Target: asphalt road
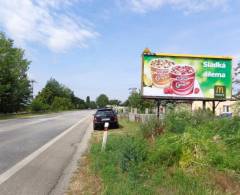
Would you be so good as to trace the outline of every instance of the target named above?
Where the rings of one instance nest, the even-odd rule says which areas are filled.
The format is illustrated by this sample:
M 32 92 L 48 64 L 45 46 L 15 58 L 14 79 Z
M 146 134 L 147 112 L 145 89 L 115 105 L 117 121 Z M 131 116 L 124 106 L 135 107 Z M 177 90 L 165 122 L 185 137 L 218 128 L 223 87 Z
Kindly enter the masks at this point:
M 44 115 L 31 118 L 21 119 L 15 119 L 0 121 L 0 194 L 7 195 L 15 194 L 14 195 L 56 194 L 63 193 L 63 186 L 66 180 L 64 175 L 69 175 L 66 171 L 68 169 L 79 146 L 82 142 L 86 143 L 86 134 L 92 131 L 91 118 L 93 111 L 77 111 L 75 112 L 67 112 L 55 114 Z

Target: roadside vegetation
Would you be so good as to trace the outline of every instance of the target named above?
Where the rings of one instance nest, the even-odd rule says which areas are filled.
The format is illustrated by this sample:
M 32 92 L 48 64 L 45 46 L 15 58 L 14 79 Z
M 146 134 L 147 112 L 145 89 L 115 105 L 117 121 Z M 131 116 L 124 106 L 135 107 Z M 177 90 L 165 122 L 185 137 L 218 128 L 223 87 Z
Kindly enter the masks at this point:
M 101 137 L 95 135 L 94 142 L 91 147 L 89 156 L 88 156 L 91 169 L 91 174 L 95 174 L 101 182 L 101 193 L 104 194 L 204 194 L 239 194 L 240 190 L 240 117 L 228 118 L 220 118 L 216 117 L 211 113 L 200 110 L 192 113 L 184 109 L 178 109 L 177 111 L 170 110 L 162 121 L 155 119 L 151 119 L 148 123 L 142 124 L 133 123 L 126 120 L 121 120 L 120 124 L 125 128 L 111 131 L 105 152 L 101 152 Z
M 30 105 L 31 111 L 36 112 L 55 111 L 61 111 L 75 109 L 85 109 L 86 107 L 85 101 L 75 96 L 73 91 L 67 87 L 62 84 L 61 84 L 56 80 L 52 78 L 46 83 L 45 87 L 44 87 L 38 94 L 33 100 Z
M 14 41 L 7 38 L 4 34 L 0 32 L 0 113 L 9 113 L 23 111 L 26 107 L 30 100 L 31 96 L 31 82 L 27 75 L 27 72 L 29 68 L 30 61 L 25 58 L 24 49 L 14 47 Z
M 145 113 L 145 110 L 146 108 L 150 110 L 151 111 L 154 107 L 155 109 L 156 104 L 154 100 L 149 100 L 143 99 L 140 92 L 132 92 L 128 98 L 123 104 L 125 106 L 129 108 L 129 110 L 132 108 L 137 108 L 138 113 Z
M 74 92 L 72 90 L 60 83 L 56 80 L 52 78 L 46 83 L 45 87 L 38 93 L 38 94 L 33 100 L 30 105 L 30 110 L 33 112 L 44 112 L 53 111 L 53 112 L 70 110 L 79 109 L 95 109 L 98 107 L 104 107 L 107 105 L 119 105 L 121 101 L 115 100 L 109 100 L 109 98 L 104 94 L 99 95 L 96 99 L 96 103 L 95 101 L 91 101 L 89 96 L 87 96 L 86 101 L 75 96 Z

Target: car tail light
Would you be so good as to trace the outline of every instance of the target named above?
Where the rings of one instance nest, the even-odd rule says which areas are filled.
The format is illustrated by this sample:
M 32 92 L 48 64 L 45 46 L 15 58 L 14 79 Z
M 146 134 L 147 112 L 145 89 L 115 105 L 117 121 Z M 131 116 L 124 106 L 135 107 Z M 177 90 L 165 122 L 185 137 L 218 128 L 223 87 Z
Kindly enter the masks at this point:
M 94 122 L 101 122 L 101 118 L 96 116 L 94 118 Z
M 117 121 L 118 120 L 117 116 L 114 116 L 114 121 Z

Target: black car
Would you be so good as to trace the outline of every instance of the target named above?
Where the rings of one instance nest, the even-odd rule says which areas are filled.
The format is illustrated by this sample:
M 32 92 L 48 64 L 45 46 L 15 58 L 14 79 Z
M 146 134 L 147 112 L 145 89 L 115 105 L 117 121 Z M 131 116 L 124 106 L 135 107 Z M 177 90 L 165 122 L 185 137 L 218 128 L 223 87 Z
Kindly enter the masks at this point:
M 115 110 L 108 108 L 104 108 L 102 109 L 98 109 L 94 115 L 93 125 L 94 129 L 103 128 L 104 128 L 105 121 L 109 123 L 109 127 L 112 128 L 118 128 L 119 124 L 118 125 L 118 120 L 116 112 L 113 111 Z

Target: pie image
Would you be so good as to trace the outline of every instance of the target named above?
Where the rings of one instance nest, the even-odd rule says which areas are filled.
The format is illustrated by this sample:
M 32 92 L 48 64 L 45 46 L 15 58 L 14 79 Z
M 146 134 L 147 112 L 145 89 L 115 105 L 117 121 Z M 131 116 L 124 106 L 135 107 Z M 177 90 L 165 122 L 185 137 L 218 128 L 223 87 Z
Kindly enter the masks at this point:
M 192 66 L 186 65 L 177 65 L 173 67 L 170 73 L 171 85 L 173 92 L 174 93 L 178 95 L 186 95 L 191 94 L 193 93 L 195 77 L 195 71 Z
M 170 74 L 169 74 L 172 68 L 175 64 L 175 63 L 169 60 L 163 59 L 155 59 L 150 62 L 151 71 L 152 81 L 154 86 L 160 88 L 162 88 L 170 85 Z

